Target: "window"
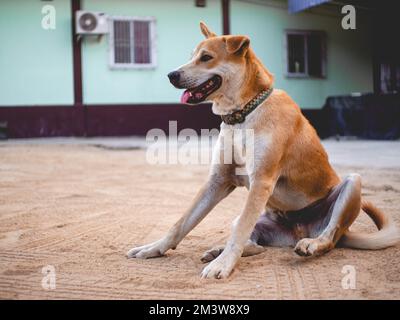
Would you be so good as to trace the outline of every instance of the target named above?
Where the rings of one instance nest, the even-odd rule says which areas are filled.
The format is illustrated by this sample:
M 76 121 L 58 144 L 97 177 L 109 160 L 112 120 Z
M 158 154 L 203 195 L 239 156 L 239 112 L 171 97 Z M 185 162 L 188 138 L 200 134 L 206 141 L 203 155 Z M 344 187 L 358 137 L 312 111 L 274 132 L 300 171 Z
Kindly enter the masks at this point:
M 316 77 L 321 78 L 326 76 L 326 61 L 325 38 L 325 34 L 320 31 L 301 31 L 291 30 L 286 32 L 286 75 L 289 77 Z
M 113 68 L 153 68 L 156 66 L 155 45 L 155 20 L 152 18 L 138 18 L 114 17 L 111 20 L 110 35 L 110 66 Z

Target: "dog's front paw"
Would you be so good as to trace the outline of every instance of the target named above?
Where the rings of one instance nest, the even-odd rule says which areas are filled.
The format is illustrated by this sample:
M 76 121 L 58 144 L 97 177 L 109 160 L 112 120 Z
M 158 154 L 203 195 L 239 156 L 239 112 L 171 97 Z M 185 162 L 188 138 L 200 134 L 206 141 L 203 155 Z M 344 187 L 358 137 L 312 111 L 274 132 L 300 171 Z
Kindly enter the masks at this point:
M 220 279 L 227 278 L 233 270 L 234 264 L 230 263 L 227 258 L 223 259 L 222 260 L 221 256 L 214 260 L 208 265 L 204 268 L 201 274 L 201 278 L 213 278 Z
M 142 246 L 133 248 L 127 252 L 127 257 L 130 258 L 142 258 L 140 259 L 152 258 L 156 257 L 163 256 L 166 250 L 165 249 L 163 245 L 158 241 L 156 242 Z
M 333 245 L 332 241 L 328 240 L 329 239 L 315 238 L 316 239 L 308 238 L 304 238 L 299 241 L 295 247 L 294 251 L 299 255 L 302 256 L 311 256 L 320 255 L 332 249 L 334 245 Z

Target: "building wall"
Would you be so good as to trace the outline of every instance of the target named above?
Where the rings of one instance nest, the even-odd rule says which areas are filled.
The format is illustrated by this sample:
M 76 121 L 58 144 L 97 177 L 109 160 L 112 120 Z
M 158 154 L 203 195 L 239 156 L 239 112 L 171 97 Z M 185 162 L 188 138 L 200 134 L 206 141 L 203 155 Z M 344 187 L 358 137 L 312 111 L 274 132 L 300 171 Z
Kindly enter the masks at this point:
M 110 15 L 123 16 L 152 16 L 156 17 L 157 49 L 157 68 L 148 70 L 144 69 L 140 70 L 129 69 L 125 70 L 110 70 L 108 63 L 109 38 L 104 36 L 101 41 L 85 39 L 83 46 L 83 89 L 84 103 L 96 104 L 113 103 L 175 103 L 179 101 L 180 92 L 170 85 L 167 78 L 168 73 L 188 60 L 191 52 L 197 43 L 203 39 L 199 29 L 199 21 L 204 19 L 216 32 L 221 33 L 222 25 L 220 0 L 208 0 L 205 8 L 195 7 L 194 1 L 180 0 L 134 0 L 83 0 L 83 9 L 104 12 Z
M 73 101 L 73 87 L 72 64 L 70 0 L 55 0 L 51 2 L 44 2 L 37 0 L 22 1 L 10 0 L 0 0 L 0 105 L 37 105 L 66 104 L 71 105 Z M 41 11 L 43 6 L 50 4 L 56 8 L 56 30 L 44 30 L 41 24 L 43 16 Z
M 357 15 L 357 30 L 342 30 L 341 25 L 341 16 L 323 15 L 308 13 L 289 14 L 286 7 L 258 4 L 235 0 L 231 0 L 231 34 L 245 34 L 250 36 L 252 46 L 265 65 L 275 76 L 275 86 L 286 90 L 301 107 L 309 109 L 322 107 L 327 96 L 346 94 L 353 92 L 373 92 L 372 58 L 369 26 L 362 23 L 361 17 Z M 327 79 L 288 78 L 285 75 L 285 59 L 284 41 L 285 29 L 324 30 L 327 36 Z
M 231 33 L 249 34 L 253 48 L 268 68 L 276 75 L 276 87 L 285 89 L 303 108 L 320 108 L 328 95 L 372 91 L 372 55 L 368 38 L 368 29 L 359 25 L 357 31 L 343 31 L 340 26 L 340 18 L 306 13 L 289 15 L 286 8 L 256 4 L 237 0 L 231 0 Z M 222 30 L 221 0 L 208 0 L 206 8 L 196 8 L 193 0 L 82 0 L 82 9 L 104 12 L 111 15 L 138 16 L 155 16 L 157 25 L 157 68 L 149 70 L 111 70 L 108 63 L 108 36 L 104 36 L 101 40 L 85 38 L 82 44 L 83 98 L 85 104 L 106 104 L 175 103 L 179 101 L 180 92 L 169 85 L 166 74 L 187 61 L 193 48 L 202 38 L 198 24 L 202 19 L 216 32 L 220 34 Z M 70 0 L 56 0 L 49 2 L 34 0 L 25 1 L 0 0 L 0 106 L 21 105 L 53 105 L 73 103 L 73 79 L 72 64 Z M 286 28 L 326 30 L 327 36 L 327 79 L 289 79 L 284 76 L 284 32 Z M 56 30 L 45 31 L 41 26 L 41 7 L 48 4 L 54 5 L 57 11 L 57 21 Z

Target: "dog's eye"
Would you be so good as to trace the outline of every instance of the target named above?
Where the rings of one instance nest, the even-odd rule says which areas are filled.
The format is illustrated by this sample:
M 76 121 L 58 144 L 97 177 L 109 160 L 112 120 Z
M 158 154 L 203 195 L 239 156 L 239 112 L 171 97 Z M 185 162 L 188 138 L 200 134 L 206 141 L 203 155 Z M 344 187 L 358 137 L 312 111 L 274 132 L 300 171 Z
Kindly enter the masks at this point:
M 206 55 L 202 55 L 200 59 L 200 61 L 205 62 L 209 61 L 209 60 L 213 59 L 213 57 L 209 55 L 205 54 Z

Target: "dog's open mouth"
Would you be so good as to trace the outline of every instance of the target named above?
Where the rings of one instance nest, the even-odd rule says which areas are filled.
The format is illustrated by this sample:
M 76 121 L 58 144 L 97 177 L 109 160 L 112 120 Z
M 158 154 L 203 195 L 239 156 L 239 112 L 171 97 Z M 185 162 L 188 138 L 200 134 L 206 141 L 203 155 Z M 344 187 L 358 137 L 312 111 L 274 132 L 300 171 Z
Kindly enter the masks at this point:
M 207 80 L 207 81 L 196 87 L 185 90 L 181 97 L 181 103 L 193 104 L 197 104 L 204 101 L 210 94 L 214 92 L 220 87 L 222 82 L 222 78 L 220 76 L 216 75 L 208 80 Z

